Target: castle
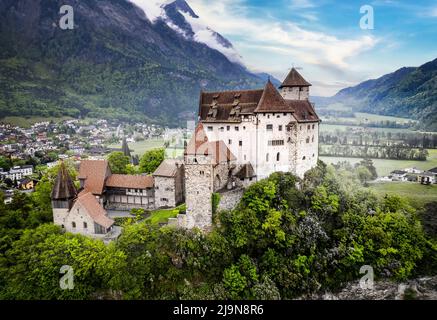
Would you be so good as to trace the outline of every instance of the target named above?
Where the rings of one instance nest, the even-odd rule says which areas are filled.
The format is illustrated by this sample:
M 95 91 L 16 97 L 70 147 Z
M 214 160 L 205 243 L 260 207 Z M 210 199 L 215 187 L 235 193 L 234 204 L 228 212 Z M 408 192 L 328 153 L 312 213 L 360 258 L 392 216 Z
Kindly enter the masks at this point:
M 318 157 L 319 118 L 309 100 L 309 89 L 311 85 L 293 68 L 277 91 L 269 79 L 264 89 L 215 92 L 201 92 L 198 111 L 199 121 L 194 134 L 185 149 L 183 162 L 172 160 L 165 160 L 152 176 L 115 175 L 111 173 L 107 162 L 103 160 L 89 161 L 82 161 L 79 174 L 81 190 L 78 195 L 65 169 L 61 166 L 52 195 L 52 200 L 55 224 L 61 225 L 68 231 L 85 233 L 84 228 L 90 234 L 111 232 L 113 221 L 107 217 L 106 210 L 111 208 L 120 209 L 142 208 L 150 210 L 165 207 L 173 207 L 185 201 L 187 208 L 186 213 L 170 219 L 168 224 L 186 228 L 196 227 L 207 231 L 212 225 L 212 198 L 214 193 L 219 193 L 221 197 L 219 209 L 231 209 L 238 202 L 247 186 L 278 171 L 289 172 L 301 177 L 309 170 L 317 165 Z M 87 216 L 88 221 L 77 220 Z M 94 228 L 85 228 L 93 223 Z M 82 223 L 80 229 L 76 220 Z

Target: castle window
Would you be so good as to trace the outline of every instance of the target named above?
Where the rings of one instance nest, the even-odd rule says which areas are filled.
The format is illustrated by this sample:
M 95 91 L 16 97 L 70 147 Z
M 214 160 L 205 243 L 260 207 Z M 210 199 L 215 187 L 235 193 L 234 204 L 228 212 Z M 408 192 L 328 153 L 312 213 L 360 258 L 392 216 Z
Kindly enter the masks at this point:
M 266 157 L 266 162 L 269 162 L 269 155 L 267 152 Z
M 208 126 L 207 129 L 209 131 L 213 131 L 213 127 L 212 126 Z
M 168 202 L 168 199 L 166 198 L 161 198 L 161 201 L 164 202 Z
M 227 131 L 230 131 L 230 126 L 227 126 Z
M 282 125 L 279 125 L 278 130 L 281 131 L 282 131 L 283 127 Z
M 283 146 L 284 144 L 284 140 L 269 140 L 268 142 L 268 146 Z
M 239 127 L 237 126 L 235 126 L 235 131 L 239 131 Z
M 219 131 L 220 130 L 222 133 L 224 131 L 224 127 L 220 127 Z
M 280 159 L 280 154 L 278 151 L 276 159 L 279 163 Z
M 302 130 L 302 126 L 300 126 L 300 130 Z
M 306 143 L 309 143 L 310 142 L 310 138 L 308 137 L 307 136 Z
M 306 159 L 305 155 L 302 159 L 302 160 L 306 160 Z
M 75 228 L 76 228 L 76 223 L 74 222 L 72 222 L 72 227 Z
M 87 223 L 85 222 L 83 222 L 83 228 L 86 229 L 87 229 Z
M 230 145 L 232 144 L 232 140 L 230 138 L 228 141 L 229 146 Z
M 311 128 L 311 126 L 309 124 L 307 128 L 309 131 Z
M 269 118 L 267 119 L 270 119 L 270 115 L 266 116 Z
M 272 131 L 273 129 L 273 125 L 272 124 L 268 124 L 266 127 L 267 132 L 268 131 Z
M 283 113 L 284 116 L 288 115 L 286 114 L 288 113 Z
M 204 171 L 200 171 L 200 175 L 204 175 Z
M 280 118 L 280 115 L 275 116 L 278 118 Z
M 312 136 L 312 142 L 314 142 L 314 136 Z
M 239 144 L 240 148 L 243 144 L 243 143 L 240 139 Z
M 243 130 L 246 130 L 246 128 L 247 127 L 243 126 Z
M 315 154 L 313 153 L 312 157 L 315 157 Z
M 312 128 L 313 129 L 315 129 L 315 125 L 313 123 Z
M 63 230 L 65 228 L 64 224 L 62 224 L 61 227 Z

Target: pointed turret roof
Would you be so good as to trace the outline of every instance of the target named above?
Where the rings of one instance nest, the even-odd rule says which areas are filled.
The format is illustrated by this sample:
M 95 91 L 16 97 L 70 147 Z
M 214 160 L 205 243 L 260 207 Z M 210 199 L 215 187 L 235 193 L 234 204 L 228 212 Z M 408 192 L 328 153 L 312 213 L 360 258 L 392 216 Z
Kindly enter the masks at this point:
M 262 96 L 259 102 L 257 107 L 253 112 L 278 112 L 287 111 L 288 107 L 284 99 L 271 82 L 272 81 L 268 80 L 263 92 Z
M 74 183 L 64 163 L 65 162 L 61 162 L 59 170 L 52 190 L 51 197 L 52 200 L 59 200 L 72 199 L 77 196 L 77 191 L 74 185 Z
M 131 155 L 129 147 L 127 143 L 126 137 L 123 137 L 122 144 L 122 151 L 124 155 L 129 157 L 130 159 L 131 157 Z
M 292 68 L 288 75 L 284 81 L 281 85 L 280 88 L 287 87 L 307 87 L 312 86 L 310 83 L 305 80 L 295 68 Z

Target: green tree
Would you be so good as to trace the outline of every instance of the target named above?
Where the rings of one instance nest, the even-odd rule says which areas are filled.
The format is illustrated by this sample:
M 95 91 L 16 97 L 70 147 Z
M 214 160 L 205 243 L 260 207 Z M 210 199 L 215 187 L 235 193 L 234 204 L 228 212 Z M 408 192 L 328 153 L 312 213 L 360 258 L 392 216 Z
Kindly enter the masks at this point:
M 141 173 L 152 174 L 159 166 L 164 160 L 165 156 L 165 149 L 161 148 L 150 150 L 149 150 L 141 157 L 139 165 L 140 171 Z
M 3 171 L 8 171 L 10 169 L 11 165 L 11 161 L 7 158 L 3 156 L 0 156 L 0 168 L 2 168 L 5 170 Z
M 127 167 L 129 164 L 129 157 L 124 155 L 123 152 L 113 152 L 109 154 L 108 159 L 109 165 L 112 173 L 117 174 L 127 174 Z

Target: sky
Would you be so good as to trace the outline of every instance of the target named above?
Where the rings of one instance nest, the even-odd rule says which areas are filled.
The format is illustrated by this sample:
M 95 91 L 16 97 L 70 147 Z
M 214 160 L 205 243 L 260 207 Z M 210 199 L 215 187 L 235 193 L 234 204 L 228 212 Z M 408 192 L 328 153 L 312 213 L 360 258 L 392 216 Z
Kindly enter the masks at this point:
M 437 58 L 437 0 L 407 0 L 403 1 L 389 0 L 338 1 L 326 0 L 187 0 L 190 6 L 210 27 L 230 40 L 241 55 L 245 64 L 253 71 L 268 72 L 280 80 L 284 79 L 291 67 L 299 67 L 302 75 L 313 84 L 311 95 L 332 96 L 342 88 L 354 85 L 366 80 L 377 78 L 405 66 L 418 66 Z M 374 29 L 364 29 L 360 27 L 360 19 L 369 22 L 364 16 L 370 11 L 360 12 L 360 8 L 365 5 L 370 6 L 374 14 Z

